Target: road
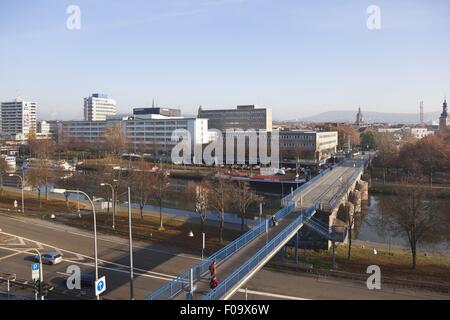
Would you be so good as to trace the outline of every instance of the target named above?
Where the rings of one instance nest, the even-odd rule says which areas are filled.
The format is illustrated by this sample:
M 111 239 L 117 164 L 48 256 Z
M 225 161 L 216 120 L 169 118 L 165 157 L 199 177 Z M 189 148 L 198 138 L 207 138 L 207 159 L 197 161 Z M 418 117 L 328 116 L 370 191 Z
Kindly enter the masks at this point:
M 16 273 L 18 278 L 31 280 L 30 258 L 33 254 L 23 252 L 30 248 L 37 248 L 42 252 L 53 250 L 60 251 L 63 255 L 63 263 L 53 266 L 44 266 L 44 280 L 64 290 L 67 266 L 75 264 L 81 267 L 82 272 L 94 273 L 93 244 L 93 234 L 86 231 L 52 223 L 33 219 L 19 217 L 20 214 L 8 215 L 0 213 L 0 273 Z M 134 241 L 135 299 L 140 299 L 159 287 L 190 266 L 198 262 L 198 258 L 178 251 L 172 248 L 165 248 L 154 244 Z M 117 299 L 126 299 L 130 297 L 129 288 L 129 252 L 127 240 L 112 236 L 99 235 L 98 242 L 99 274 L 107 276 L 107 292 L 104 298 Z
M 332 300 L 336 299 L 347 300 L 392 300 L 429 299 L 450 300 L 450 295 L 432 292 L 424 290 L 402 289 L 382 285 L 381 290 L 368 290 L 365 284 L 360 282 L 342 279 L 327 277 L 320 277 L 296 273 L 293 271 L 277 271 L 270 269 L 261 269 L 246 285 L 248 293 L 247 298 L 251 300 L 265 299 L 270 300 L 276 299 L 289 300 Z M 241 289 L 232 299 L 245 299 L 245 290 Z
M 326 204 L 337 194 L 343 191 L 342 187 L 347 184 L 357 169 L 361 164 L 361 159 L 356 158 L 346 160 L 342 165 L 337 166 L 331 171 L 293 198 L 305 208 L 320 202 Z M 365 159 L 369 159 L 367 155 L 362 158 Z
M 16 273 L 18 278 L 31 280 L 31 262 L 29 258 L 32 254 L 20 253 L 28 248 L 37 248 L 43 251 L 58 249 L 64 254 L 64 262 L 55 266 L 44 265 L 44 279 L 61 290 L 65 289 L 66 270 L 69 265 L 76 264 L 85 272 L 94 272 L 92 253 L 93 242 L 92 235 L 88 232 L 49 222 L 0 214 L 0 273 Z M 317 278 L 288 271 L 276 271 L 262 268 L 248 283 L 248 299 L 398 299 L 449 299 L 449 296 L 425 291 L 395 290 L 383 287 L 381 291 L 369 291 L 363 284 L 346 280 L 327 278 Z M 198 257 L 187 255 L 170 248 L 165 248 L 147 243 L 135 242 L 135 298 L 140 299 L 155 290 L 191 265 L 198 261 Z M 107 290 L 104 297 L 108 299 L 129 299 L 128 247 L 127 240 L 111 236 L 99 235 L 100 275 L 107 275 Z M 52 295 L 48 298 L 59 299 L 74 298 L 63 294 Z M 242 289 L 232 299 L 245 299 L 245 294 Z M 12 291 L 21 294 L 31 294 L 29 289 L 27 293 L 14 287 Z M 0 285 L 0 291 L 6 291 L 6 285 Z M 218 271 L 220 277 L 221 267 Z

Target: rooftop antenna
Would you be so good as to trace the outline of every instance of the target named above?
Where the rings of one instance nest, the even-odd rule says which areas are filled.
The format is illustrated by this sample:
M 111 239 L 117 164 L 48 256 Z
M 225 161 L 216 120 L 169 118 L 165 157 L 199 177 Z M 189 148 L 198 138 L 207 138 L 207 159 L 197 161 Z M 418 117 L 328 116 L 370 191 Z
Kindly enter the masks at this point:
M 152 104 L 152 108 L 155 108 L 155 100 L 153 97 Z

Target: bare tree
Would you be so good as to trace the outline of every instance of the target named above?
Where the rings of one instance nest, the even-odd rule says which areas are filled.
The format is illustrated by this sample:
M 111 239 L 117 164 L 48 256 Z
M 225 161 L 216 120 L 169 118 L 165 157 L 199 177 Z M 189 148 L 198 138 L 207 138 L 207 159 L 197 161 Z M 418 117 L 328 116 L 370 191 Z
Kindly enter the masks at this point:
M 152 181 L 152 196 L 154 200 L 155 200 L 159 207 L 160 215 L 160 225 L 159 230 L 164 230 L 163 218 L 162 209 L 164 200 L 166 196 L 166 193 L 170 186 L 169 177 L 169 172 L 163 168 L 161 163 L 159 168 L 153 173 L 151 177 Z
M 8 165 L 5 159 L 6 158 L 0 157 L 0 195 L 3 195 L 3 175 L 7 173 L 8 171 Z
M 435 201 L 435 197 L 433 190 L 415 185 L 411 187 L 404 187 L 396 191 L 394 197 L 390 197 L 380 202 L 381 207 L 385 221 L 384 221 L 387 231 L 393 234 L 404 234 L 408 240 L 412 256 L 412 268 L 415 269 L 417 265 L 416 259 L 417 255 L 417 247 L 419 243 L 432 242 L 437 241 L 437 237 L 440 233 L 440 229 L 443 227 L 442 218 L 436 210 Z M 407 180 L 404 184 L 408 184 Z
M 152 178 L 155 174 L 150 171 L 150 166 L 142 159 L 130 175 L 131 189 L 132 187 L 133 194 L 139 205 L 141 218 L 142 219 L 144 218 L 143 214 L 143 210 L 145 206 L 149 201 L 152 190 L 152 185 L 154 182 Z
M 204 226 L 207 219 L 207 213 L 210 206 L 210 195 L 211 191 L 210 188 L 210 184 L 205 180 L 201 181 L 203 182 L 193 185 L 193 189 L 195 205 L 195 210 L 199 215 L 201 232 L 204 233 Z
M 112 126 L 106 126 L 104 133 L 105 149 L 110 155 L 115 156 L 120 156 L 125 148 L 125 139 L 122 133 L 121 127 L 119 122 L 115 122 Z
M 245 220 L 249 207 L 253 204 L 262 202 L 262 197 L 257 195 L 249 188 L 248 184 L 242 181 L 237 181 L 233 190 L 233 198 L 235 201 L 235 206 L 236 206 L 241 218 L 241 230 L 244 232 Z
M 219 237 L 221 243 L 223 240 L 223 232 L 225 220 L 225 209 L 229 206 L 231 199 L 230 197 L 231 193 L 231 179 L 228 177 L 218 177 L 216 174 L 211 176 L 207 177 L 207 183 L 210 196 L 209 205 L 211 209 L 219 213 L 220 218 Z

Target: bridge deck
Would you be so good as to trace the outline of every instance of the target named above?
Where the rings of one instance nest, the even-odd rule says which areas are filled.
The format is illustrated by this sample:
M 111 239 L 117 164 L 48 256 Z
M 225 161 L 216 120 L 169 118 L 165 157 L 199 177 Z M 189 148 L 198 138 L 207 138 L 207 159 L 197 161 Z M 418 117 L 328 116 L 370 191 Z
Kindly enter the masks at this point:
M 294 198 L 297 200 L 300 207 L 300 198 L 302 198 L 302 208 L 306 208 L 319 202 L 326 202 L 332 199 L 339 190 L 340 187 L 348 182 L 361 164 L 362 159 L 356 160 L 347 160 L 342 164 L 336 167 L 320 179 L 312 184 L 300 194 Z M 301 214 L 301 208 L 299 207 L 278 222 L 280 223 L 275 227 L 270 226 L 268 234 L 264 233 L 257 237 L 250 243 L 235 254 L 220 264 L 217 268 L 217 277 L 219 281 L 226 279 L 229 276 L 246 261 L 266 245 L 266 243 L 275 237 L 280 233 L 293 221 Z M 204 295 L 210 291 L 209 282 L 209 274 L 206 274 L 202 279 L 195 284 L 194 299 L 202 299 Z M 186 299 L 186 292 L 177 296 L 175 299 Z
M 362 159 L 349 159 L 342 164 L 336 167 L 335 168 L 304 191 L 294 197 L 295 200 L 305 208 L 318 203 L 329 203 L 338 192 L 343 191 L 342 188 L 359 168 L 362 162 Z

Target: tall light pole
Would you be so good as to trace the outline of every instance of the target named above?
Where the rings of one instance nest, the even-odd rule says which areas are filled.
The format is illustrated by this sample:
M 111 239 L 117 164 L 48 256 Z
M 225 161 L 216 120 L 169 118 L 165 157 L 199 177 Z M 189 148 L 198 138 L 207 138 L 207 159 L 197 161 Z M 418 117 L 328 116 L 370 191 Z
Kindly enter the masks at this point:
M 128 210 L 129 230 L 129 244 L 130 264 L 130 299 L 134 301 L 134 294 L 133 277 L 134 277 L 133 273 L 134 269 L 133 264 L 133 254 L 132 233 L 132 222 L 131 201 L 131 189 L 132 188 L 128 187 Z
M 39 263 L 39 268 L 40 266 L 39 272 L 40 290 L 41 296 L 41 300 L 44 300 L 44 295 L 43 297 L 42 292 L 43 276 L 43 269 L 42 258 L 41 254 L 38 249 L 34 248 L 31 248 L 24 251 L 21 251 L 24 253 L 32 251 L 36 252 L 38 257 Z
M 94 225 L 93 223 L 94 229 L 94 250 L 95 268 L 96 282 L 98 279 L 98 258 L 97 239 L 97 235 L 96 216 L 95 207 L 93 202 L 89 196 L 84 192 L 79 190 L 74 190 L 58 189 L 54 189 L 53 192 L 58 194 L 73 193 L 80 193 L 84 195 L 87 198 L 91 205 L 93 213 L 94 221 Z M 101 299 L 99 298 L 101 297 L 97 296 L 97 300 Z
M 111 188 L 112 196 L 113 208 L 113 213 L 112 218 L 113 216 L 112 225 L 112 229 L 115 229 L 115 216 L 116 210 L 115 195 L 115 191 L 113 185 L 108 183 L 101 183 L 100 186 L 109 186 Z
M 21 182 L 21 189 L 22 205 L 22 213 L 24 213 L 24 181 L 23 174 L 22 172 L 22 176 L 17 174 L 9 174 L 10 177 L 16 177 L 20 178 Z

